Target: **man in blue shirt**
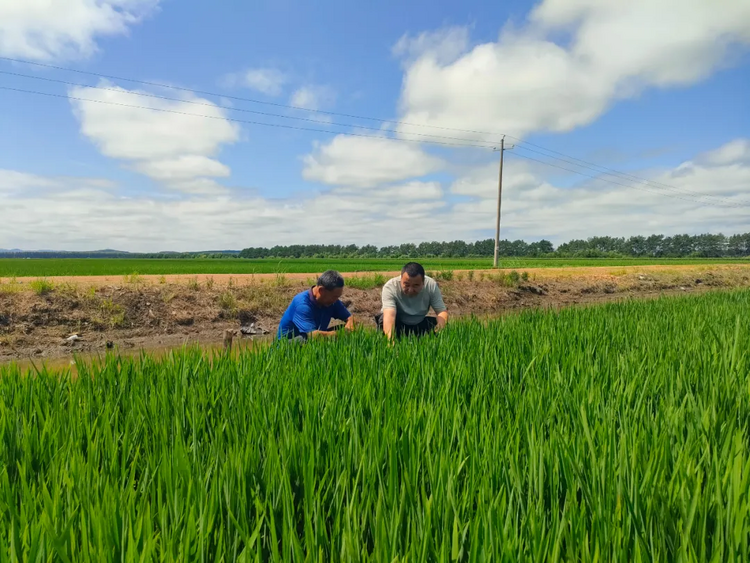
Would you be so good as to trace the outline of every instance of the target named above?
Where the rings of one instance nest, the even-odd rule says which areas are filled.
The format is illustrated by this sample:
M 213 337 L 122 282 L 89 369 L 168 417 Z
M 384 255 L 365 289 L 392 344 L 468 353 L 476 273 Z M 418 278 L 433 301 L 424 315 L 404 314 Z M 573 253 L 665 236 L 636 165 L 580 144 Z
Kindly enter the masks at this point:
M 351 314 L 339 299 L 343 293 L 344 279 L 339 273 L 333 270 L 328 270 L 321 275 L 315 286 L 295 296 L 280 321 L 277 338 L 295 338 L 300 337 L 305 340 L 310 338 L 335 336 L 338 332 L 334 330 L 328 330 L 331 319 L 346 321 L 345 329 L 354 330 L 354 320 Z

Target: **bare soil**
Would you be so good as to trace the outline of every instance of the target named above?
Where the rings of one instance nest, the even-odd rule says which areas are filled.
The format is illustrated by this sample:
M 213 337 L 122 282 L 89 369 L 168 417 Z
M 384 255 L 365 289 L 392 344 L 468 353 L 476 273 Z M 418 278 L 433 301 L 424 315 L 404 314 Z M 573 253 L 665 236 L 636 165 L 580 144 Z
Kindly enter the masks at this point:
M 113 347 L 123 352 L 157 351 L 195 343 L 205 346 L 220 346 L 227 330 L 236 330 L 235 342 L 269 337 L 275 333 L 280 317 L 293 296 L 307 287 L 316 274 L 237 275 L 50 278 L 51 286 L 43 287 L 21 279 L 0 284 L 0 362 L 49 360 L 59 365 L 77 354 L 97 354 Z M 529 269 L 523 279 L 510 279 L 507 271 L 454 272 L 452 280 L 439 280 L 449 311 L 454 318 L 467 315 L 492 316 L 527 308 L 558 307 L 673 294 L 697 293 L 719 288 L 750 287 L 750 265 L 706 265 L 702 266 L 654 266 Z M 364 290 L 348 286 L 342 299 L 362 325 L 374 326 L 373 316 L 380 311 L 380 286 L 366 284 L 374 273 L 362 273 Z M 267 336 L 242 336 L 237 329 L 254 322 L 269 332 Z M 81 338 L 72 342 L 66 340 L 74 333 Z

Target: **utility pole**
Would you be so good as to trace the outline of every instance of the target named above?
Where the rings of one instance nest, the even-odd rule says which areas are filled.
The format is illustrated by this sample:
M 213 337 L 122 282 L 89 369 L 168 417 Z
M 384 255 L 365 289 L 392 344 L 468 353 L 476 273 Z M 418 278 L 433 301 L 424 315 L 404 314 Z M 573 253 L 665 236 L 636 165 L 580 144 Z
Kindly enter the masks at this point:
M 501 140 L 499 152 L 500 152 L 499 174 L 498 185 L 497 213 L 496 222 L 496 229 L 495 240 L 494 255 L 493 268 L 498 268 L 499 243 L 501 210 L 502 194 L 503 164 L 503 158 L 505 149 L 504 138 L 504 134 Z

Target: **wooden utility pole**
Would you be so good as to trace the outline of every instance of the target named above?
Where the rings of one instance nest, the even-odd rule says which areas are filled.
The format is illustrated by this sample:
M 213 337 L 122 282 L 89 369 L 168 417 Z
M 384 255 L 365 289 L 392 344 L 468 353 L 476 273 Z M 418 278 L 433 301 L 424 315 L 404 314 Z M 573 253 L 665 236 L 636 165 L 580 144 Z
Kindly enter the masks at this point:
M 498 182 L 498 192 L 497 207 L 496 228 L 494 254 L 493 269 L 498 267 L 500 227 L 502 192 L 503 166 L 503 158 L 505 149 L 504 142 L 504 135 L 501 140 L 500 149 L 499 177 Z

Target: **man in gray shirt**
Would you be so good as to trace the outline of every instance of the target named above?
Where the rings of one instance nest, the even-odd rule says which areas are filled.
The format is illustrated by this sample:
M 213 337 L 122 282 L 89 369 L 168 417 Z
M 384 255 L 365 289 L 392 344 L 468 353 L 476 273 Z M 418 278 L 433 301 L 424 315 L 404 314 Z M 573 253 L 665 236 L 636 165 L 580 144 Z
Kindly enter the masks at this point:
M 426 276 L 424 268 L 418 263 L 410 262 L 403 267 L 401 275 L 390 280 L 384 285 L 382 292 L 382 313 L 376 316 L 376 323 L 389 339 L 398 336 L 413 334 L 419 335 L 441 330 L 446 324 L 448 320 L 448 313 L 439 288 L 435 280 L 430 277 Z M 435 311 L 438 317 L 427 317 L 430 307 Z

